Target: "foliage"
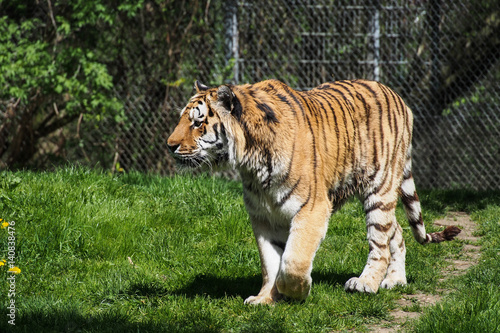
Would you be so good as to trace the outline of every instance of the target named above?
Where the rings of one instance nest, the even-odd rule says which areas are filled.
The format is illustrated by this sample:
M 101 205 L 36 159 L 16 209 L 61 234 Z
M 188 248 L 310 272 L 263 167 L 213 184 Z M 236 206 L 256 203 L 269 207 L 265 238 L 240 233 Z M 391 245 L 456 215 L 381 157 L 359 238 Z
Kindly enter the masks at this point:
M 52 29 L 42 34 L 55 34 L 55 39 L 39 38 L 40 30 L 47 28 L 47 23 L 36 17 L 17 20 L 6 16 L 2 17 L 0 21 L 2 55 L 0 68 L 3 74 L 0 78 L 0 83 L 2 87 L 2 100 L 9 99 L 19 100 L 18 108 L 26 107 L 30 100 L 40 95 L 48 101 L 40 102 L 42 108 L 45 103 L 53 102 L 58 104 L 59 112 L 71 114 L 84 111 L 115 110 L 119 108 L 116 99 L 105 96 L 102 92 L 109 91 L 112 86 L 112 80 L 105 67 L 95 56 L 91 48 L 73 41 L 77 34 L 76 30 L 84 29 L 99 28 L 97 20 L 93 15 L 85 15 L 81 12 L 69 17 L 56 15 L 54 24 L 60 23 L 57 29 Z M 109 17 L 105 16 L 98 19 L 104 22 L 109 21 Z
M 115 22 L 114 6 L 108 1 L 56 1 L 52 4 L 49 0 L 47 9 L 37 1 L 1 1 L 0 6 L 2 14 L 0 18 L 0 96 L 0 106 L 4 114 L 0 128 L 0 158 L 8 165 L 23 164 L 30 160 L 36 152 L 35 147 L 39 139 L 48 136 L 75 120 L 81 114 L 98 119 L 112 115 L 120 115 L 123 111 L 123 106 L 113 93 L 113 81 L 98 47 L 109 35 L 101 32 L 111 29 Z M 130 15 L 135 13 L 134 8 L 126 7 L 127 2 L 120 7 Z
M 86 143 L 85 133 L 79 133 L 82 121 L 104 128 L 121 126 L 126 129 L 130 123 L 128 109 L 141 103 L 161 105 L 166 95 L 178 93 L 180 82 L 199 73 L 199 59 L 193 59 L 189 45 L 195 45 L 206 35 L 208 20 L 214 20 L 208 14 L 210 2 L 161 0 L 130 0 L 117 2 L 112 0 L 32 1 L 0 1 L 0 167 L 10 167 L 43 164 L 37 156 L 44 153 L 40 147 L 54 146 L 48 152 L 55 153 L 64 150 L 69 142 L 77 141 L 74 146 L 83 148 Z M 93 138 L 95 146 L 107 145 L 114 146 L 116 141 L 125 140 L 111 132 L 99 143 Z M 147 120 L 140 115 L 133 113 L 134 125 L 138 125 Z M 142 95 L 132 101 L 126 100 L 139 88 L 143 91 Z M 80 117 L 77 128 L 74 122 Z M 92 148 L 85 146 L 87 152 Z

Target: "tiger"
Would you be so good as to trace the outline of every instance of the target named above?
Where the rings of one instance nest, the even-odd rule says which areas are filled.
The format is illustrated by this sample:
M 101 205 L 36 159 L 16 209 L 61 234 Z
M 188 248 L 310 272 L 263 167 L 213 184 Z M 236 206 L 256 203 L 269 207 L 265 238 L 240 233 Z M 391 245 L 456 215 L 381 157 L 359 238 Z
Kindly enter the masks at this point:
M 400 197 L 414 237 L 420 244 L 437 243 L 454 239 L 461 231 L 458 227 L 450 226 L 440 232 L 426 233 L 412 171 L 412 142 L 413 120 L 412 112 L 399 95 L 379 82 L 359 79 L 328 82 L 310 90 L 298 91 L 275 79 L 271 79 L 253 84 L 209 86 L 195 81 L 196 93 L 181 111 L 179 121 L 167 141 L 168 147 L 180 166 L 197 167 L 202 165 L 230 167 L 238 171 L 243 187 L 243 197 L 258 248 L 261 263 L 262 287 L 257 295 L 246 298 L 244 304 L 272 304 L 283 299 L 303 301 L 310 293 L 312 282 L 311 274 L 315 255 L 326 234 L 331 215 L 351 196 L 356 195 L 362 203 L 365 212 L 369 252 L 366 264 L 359 277 L 352 277 L 344 284 L 347 292 L 377 293 L 379 287 L 388 289 L 407 284 L 405 265 L 406 250 L 402 229 L 395 216 L 396 206 Z

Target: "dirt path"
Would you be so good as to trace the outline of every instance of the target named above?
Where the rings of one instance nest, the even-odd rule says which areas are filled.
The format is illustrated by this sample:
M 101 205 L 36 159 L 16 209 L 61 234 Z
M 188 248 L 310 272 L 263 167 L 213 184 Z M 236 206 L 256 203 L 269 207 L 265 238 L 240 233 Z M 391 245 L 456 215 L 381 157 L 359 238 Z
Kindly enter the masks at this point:
M 449 265 L 443 272 L 443 277 L 440 282 L 452 277 L 464 274 L 467 269 L 478 262 L 480 254 L 480 247 L 476 245 L 479 238 L 474 236 L 477 226 L 466 213 L 458 212 L 449 212 L 446 217 L 435 221 L 434 225 L 443 226 L 455 225 L 460 227 L 462 231 L 456 238 L 468 241 L 464 246 L 461 259 L 448 259 Z M 442 295 L 450 291 L 445 289 L 439 289 L 440 295 L 420 293 L 410 295 L 406 295 L 401 299 L 397 301 L 397 308 L 391 311 L 392 320 L 383 322 L 376 325 L 370 326 L 368 328 L 370 332 L 385 333 L 396 332 L 402 329 L 402 325 L 408 320 L 418 318 L 422 313 L 421 308 L 435 304 L 442 299 Z

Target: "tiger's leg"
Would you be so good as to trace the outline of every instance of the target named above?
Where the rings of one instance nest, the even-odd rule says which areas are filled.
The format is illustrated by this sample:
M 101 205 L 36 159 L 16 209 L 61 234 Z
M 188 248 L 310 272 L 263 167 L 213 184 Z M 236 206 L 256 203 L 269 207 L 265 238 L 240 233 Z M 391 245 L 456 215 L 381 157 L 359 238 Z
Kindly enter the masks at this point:
M 395 220 L 396 229 L 391 239 L 389 244 L 391 257 L 389 265 L 385 279 L 381 283 L 380 287 L 387 289 L 391 289 L 397 285 L 407 285 L 405 266 L 405 258 L 406 252 L 405 243 L 403 238 L 402 229 L 400 225 Z
M 282 255 L 286 241 L 286 231 L 277 229 L 270 226 L 268 222 L 258 218 L 251 217 L 253 230 L 257 243 L 260 255 L 263 283 L 260 291 L 258 295 L 249 297 L 245 300 L 244 304 L 270 304 L 275 302 L 282 298 L 276 287 L 276 278 L 278 274 Z
M 380 195 L 378 193 L 370 194 L 364 199 L 364 205 L 366 216 L 367 232 L 367 236 L 369 244 L 369 253 L 367 263 L 362 273 L 359 277 L 352 278 L 346 282 L 345 287 L 346 291 L 355 291 L 373 293 L 377 292 L 380 284 L 385 277 L 391 256 L 390 249 L 390 242 L 397 228 L 397 224 L 395 218 L 395 209 L 397 202 L 397 194 L 392 190 Z
M 311 275 L 313 260 L 321 242 L 325 237 L 331 212 L 331 205 L 328 201 L 322 202 L 318 199 L 312 200 L 302 208 L 292 220 L 289 235 L 283 255 L 278 277 L 276 282 L 277 288 L 280 293 L 297 300 L 303 300 L 309 295 L 311 287 L 312 281 Z

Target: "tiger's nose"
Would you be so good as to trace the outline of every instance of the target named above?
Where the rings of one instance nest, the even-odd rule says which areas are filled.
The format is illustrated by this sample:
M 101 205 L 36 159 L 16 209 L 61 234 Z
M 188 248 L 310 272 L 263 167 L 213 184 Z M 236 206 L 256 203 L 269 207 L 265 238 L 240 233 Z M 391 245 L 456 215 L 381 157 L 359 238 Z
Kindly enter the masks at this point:
M 179 144 L 167 144 L 169 149 L 171 153 L 175 153 L 175 152 L 178 148 L 181 145 Z

